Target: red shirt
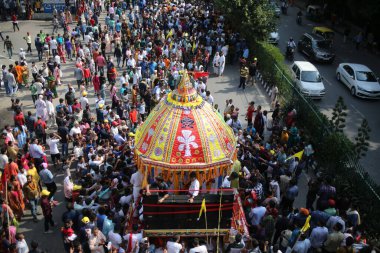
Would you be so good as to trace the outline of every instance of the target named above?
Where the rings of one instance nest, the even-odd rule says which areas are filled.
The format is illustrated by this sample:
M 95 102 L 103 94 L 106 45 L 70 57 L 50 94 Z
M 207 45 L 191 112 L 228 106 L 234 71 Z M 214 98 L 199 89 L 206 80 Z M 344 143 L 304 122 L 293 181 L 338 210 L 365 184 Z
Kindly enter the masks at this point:
M 131 122 L 134 123 L 138 122 L 137 121 L 137 110 L 133 109 L 129 114 Z
M 41 124 L 41 125 L 43 128 L 44 129 L 48 128 L 47 127 L 46 123 L 41 119 L 40 119 L 34 123 L 34 127 L 36 130 L 37 125 Z
M 90 78 L 91 77 L 91 73 L 89 68 L 84 68 L 83 71 L 85 79 L 86 78 Z
M 72 106 L 72 110 L 75 111 L 77 109 L 82 109 L 81 106 L 81 105 L 78 101 L 76 104 L 75 102 Z
M 16 22 L 17 20 L 17 16 L 16 15 L 12 15 L 11 20 L 13 21 L 11 22 Z
M 253 118 L 253 114 L 255 111 L 255 110 L 254 106 L 249 106 L 247 110 L 247 118 L 252 119 Z
M 90 23 L 92 27 L 95 26 L 95 21 L 92 17 L 90 20 Z
M 21 126 L 25 124 L 25 121 L 23 113 L 22 112 L 20 113 L 15 115 L 14 118 L 15 123 L 17 124 L 17 123 Z

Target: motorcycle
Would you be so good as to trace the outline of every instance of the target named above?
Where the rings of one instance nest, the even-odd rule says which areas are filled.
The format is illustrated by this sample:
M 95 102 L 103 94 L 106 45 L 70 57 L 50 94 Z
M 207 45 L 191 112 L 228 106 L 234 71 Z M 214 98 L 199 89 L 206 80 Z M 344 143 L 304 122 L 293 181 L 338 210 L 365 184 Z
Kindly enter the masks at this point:
M 301 15 L 297 15 L 297 17 L 296 21 L 298 25 L 302 25 L 302 16 Z
M 288 45 L 286 49 L 286 53 L 285 55 L 286 59 L 290 60 L 288 61 L 293 61 L 294 59 L 294 55 L 295 51 L 293 47 L 289 46 Z

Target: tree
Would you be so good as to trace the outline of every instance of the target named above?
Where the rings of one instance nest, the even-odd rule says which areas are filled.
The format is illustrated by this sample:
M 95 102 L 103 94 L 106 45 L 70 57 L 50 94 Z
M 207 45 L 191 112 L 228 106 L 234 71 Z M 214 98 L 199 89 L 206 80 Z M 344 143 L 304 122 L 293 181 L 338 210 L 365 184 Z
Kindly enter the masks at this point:
M 224 14 L 231 25 L 233 30 L 239 31 L 241 35 L 249 41 L 265 41 L 268 37 L 270 32 L 274 31 L 276 25 L 274 9 L 267 0 L 238 0 L 234 1 L 228 0 L 216 0 L 215 2 L 218 9 Z
M 365 156 L 369 146 L 369 138 L 370 138 L 369 134 L 371 131 L 367 120 L 365 119 L 363 119 L 361 125 L 358 129 L 358 134 L 356 138 L 355 136 L 355 145 L 354 150 L 358 160 L 360 158 Z
M 331 124 L 333 128 L 333 131 L 338 132 L 343 132 L 343 130 L 345 126 L 345 119 L 347 115 L 347 108 L 342 97 L 340 95 L 335 106 L 333 110 L 332 115 L 333 115 L 330 121 Z

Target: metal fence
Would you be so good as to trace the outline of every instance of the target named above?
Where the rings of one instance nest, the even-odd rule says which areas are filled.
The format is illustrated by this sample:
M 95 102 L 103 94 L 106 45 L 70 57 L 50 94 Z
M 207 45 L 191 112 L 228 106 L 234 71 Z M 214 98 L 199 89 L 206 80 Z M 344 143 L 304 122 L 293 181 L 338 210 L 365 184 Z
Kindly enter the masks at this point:
M 272 86 L 276 85 L 280 91 L 278 100 L 283 104 L 291 106 L 297 110 L 297 115 L 298 121 L 302 123 L 307 135 L 313 135 L 314 139 L 323 141 L 324 137 L 330 135 L 333 131 L 327 117 L 320 113 L 317 107 L 310 98 L 305 97 L 295 85 L 288 71 L 283 69 L 273 62 L 273 64 L 267 64 L 270 68 L 263 70 L 259 73 L 259 78 L 264 87 L 271 96 Z M 345 177 L 358 184 L 358 187 L 365 185 L 373 197 L 373 199 L 380 203 L 380 188 L 368 174 L 359 161 L 353 151 L 346 154 L 344 164 L 347 174 L 343 175 Z M 286 113 L 290 108 L 285 108 Z
M 317 153 L 327 140 L 334 135 L 331 125 L 327 117 L 321 113 L 317 107 L 310 98 L 305 97 L 295 85 L 287 68 L 282 68 L 276 64 L 274 59 L 270 59 L 268 65 L 268 58 L 266 63 L 260 70 L 258 77 L 268 94 L 271 95 L 271 91 L 274 85 L 278 86 L 279 92 L 278 99 L 282 105 L 285 113 L 293 109 L 297 109 L 297 123 L 299 121 L 305 136 L 311 137 L 314 146 L 316 147 Z M 319 168 L 323 174 L 328 174 L 334 177 L 336 189 L 343 198 L 350 196 L 352 201 L 361 206 L 361 211 L 362 219 L 366 221 L 364 226 L 369 235 L 373 237 L 378 237 L 380 232 L 380 220 L 375 217 L 380 217 L 380 188 L 368 174 L 361 164 L 349 143 L 344 147 L 347 152 L 341 156 L 344 161 L 339 163 L 339 167 L 331 171 L 325 168 Z M 323 155 L 316 159 L 318 164 L 325 162 Z

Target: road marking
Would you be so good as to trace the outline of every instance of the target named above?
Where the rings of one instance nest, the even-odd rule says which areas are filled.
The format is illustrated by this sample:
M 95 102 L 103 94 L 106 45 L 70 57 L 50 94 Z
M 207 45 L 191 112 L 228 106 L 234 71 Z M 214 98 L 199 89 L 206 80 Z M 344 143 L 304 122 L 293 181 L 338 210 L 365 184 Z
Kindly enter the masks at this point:
M 328 83 L 331 87 L 332 85 L 332 84 L 327 78 L 323 77 L 323 80 L 327 82 L 327 85 Z
M 365 117 L 354 105 L 350 104 L 350 105 L 362 118 L 366 118 Z

